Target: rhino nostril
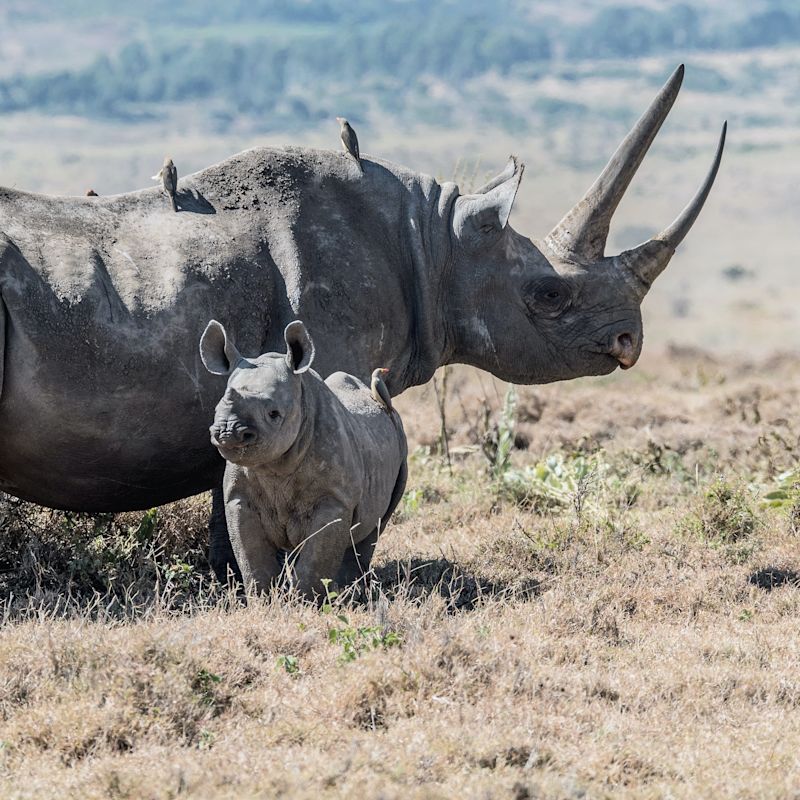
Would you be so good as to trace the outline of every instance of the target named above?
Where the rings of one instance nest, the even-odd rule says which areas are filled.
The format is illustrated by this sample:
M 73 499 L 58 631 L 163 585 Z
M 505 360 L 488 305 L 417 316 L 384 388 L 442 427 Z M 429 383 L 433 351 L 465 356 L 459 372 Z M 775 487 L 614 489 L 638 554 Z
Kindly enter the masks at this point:
M 638 357 L 636 350 L 636 341 L 633 335 L 629 332 L 623 332 L 615 336 L 612 341 L 609 351 L 610 355 L 617 359 L 622 368 L 626 369 L 634 365 Z
M 248 428 L 241 431 L 240 436 L 240 441 L 242 445 L 248 445 L 252 444 L 256 441 L 257 437 L 256 432 L 252 429 Z

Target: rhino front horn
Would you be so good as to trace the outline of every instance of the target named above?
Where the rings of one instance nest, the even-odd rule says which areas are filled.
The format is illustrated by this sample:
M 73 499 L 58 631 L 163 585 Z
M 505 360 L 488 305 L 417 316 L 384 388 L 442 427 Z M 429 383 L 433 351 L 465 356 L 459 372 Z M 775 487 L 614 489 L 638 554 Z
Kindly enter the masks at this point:
M 613 155 L 601 174 L 578 203 L 571 209 L 545 239 L 549 247 L 565 258 L 588 266 L 603 259 L 612 217 L 631 181 L 674 103 L 682 83 L 685 68 L 681 65 L 675 71 Z M 723 128 L 715 160 L 699 192 L 675 222 L 655 238 L 632 250 L 615 257 L 620 266 L 633 273 L 644 294 L 654 279 L 665 267 L 677 246 L 687 233 L 696 219 L 711 189 L 719 167 L 726 131 L 726 124 Z
M 555 250 L 585 263 L 595 262 L 603 257 L 611 219 L 626 190 L 674 103 L 680 89 L 684 74 L 684 66 L 680 64 L 630 132 L 619 146 L 602 172 L 582 198 L 562 219 L 548 235 L 547 242 Z

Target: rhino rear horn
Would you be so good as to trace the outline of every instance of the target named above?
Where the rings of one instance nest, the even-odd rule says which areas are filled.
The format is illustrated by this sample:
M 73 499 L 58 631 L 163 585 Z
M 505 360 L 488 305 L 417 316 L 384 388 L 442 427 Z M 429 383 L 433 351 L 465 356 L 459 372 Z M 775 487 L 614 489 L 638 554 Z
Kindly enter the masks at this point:
M 457 198 L 454 208 L 452 225 L 454 234 L 461 243 L 469 247 L 479 247 L 494 240 L 493 236 L 500 232 L 506 227 L 524 170 L 524 165 L 513 157 L 504 172 L 480 189 L 481 193 L 463 195 Z M 513 164 L 513 171 L 509 170 Z
M 301 374 L 309 369 L 314 359 L 315 351 L 313 341 L 303 322 L 299 320 L 295 320 L 287 325 L 284 332 L 284 336 L 287 347 L 286 361 L 295 374 Z
M 216 375 L 229 375 L 237 364 L 242 358 L 233 341 L 228 335 L 223 325 L 217 321 L 212 319 L 208 324 L 201 337 L 200 344 L 200 354 L 204 365 L 209 372 Z

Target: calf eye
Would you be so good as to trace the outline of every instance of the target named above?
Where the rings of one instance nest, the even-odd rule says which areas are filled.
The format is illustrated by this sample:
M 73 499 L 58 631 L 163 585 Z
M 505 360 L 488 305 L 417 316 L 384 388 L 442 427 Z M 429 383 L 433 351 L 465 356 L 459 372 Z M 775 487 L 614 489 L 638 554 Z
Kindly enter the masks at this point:
M 269 415 L 270 419 L 277 420 L 281 415 L 279 411 L 275 409 L 274 409 L 269 412 Z

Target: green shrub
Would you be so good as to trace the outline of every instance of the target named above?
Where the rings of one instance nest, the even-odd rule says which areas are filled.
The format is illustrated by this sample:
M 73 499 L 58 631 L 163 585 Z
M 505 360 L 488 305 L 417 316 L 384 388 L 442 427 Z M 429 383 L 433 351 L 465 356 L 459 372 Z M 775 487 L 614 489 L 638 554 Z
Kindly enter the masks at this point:
M 753 509 L 750 496 L 745 488 L 733 486 L 724 480 L 719 479 L 709 486 L 695 509 L 687 520 L 688 529 L 710 543 L 725 544 L 740 543 L 752 538 L 759 528 L 759 521 Z
M 503 472 L 499 486 L 501 494 L 518 505 L 538 511 L 548 509 L 574 507 L 580 516 L 587 497 L 598 481 L 606 477 L 610 467 L 597 455 L 589 456 L 580 455 L 566 456 L 556 452 L 537 464 L 517 469 L 507 469 Z
M 330 580 L 326 578 L 323 582 L 325 589 L 326 597 L 321 609 L 322 614 L 337 620 L 335 624 L 330 624 L 328 628 L 328 638 L 330 643 L 341 647 L 341 652 L 338 659 L 341 664 L 352 662 L 365 652 L 377 649 L 387 649 L 401 645 L 402 636 L 397 632 L 386 630 L 381 625 L 361 626 L 353 625 L 349 617 L 342 609 L 336 601 L 339 596 L 337 592 L 330 589 Z

